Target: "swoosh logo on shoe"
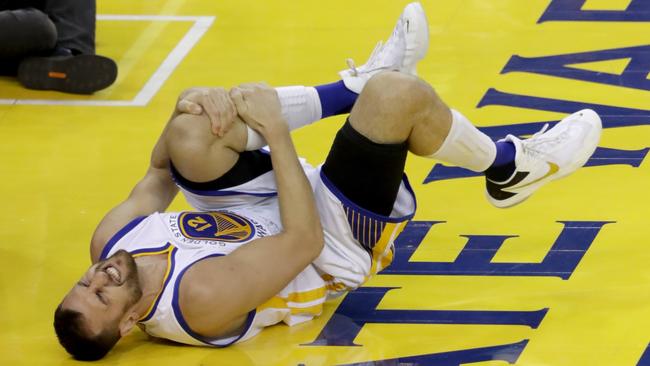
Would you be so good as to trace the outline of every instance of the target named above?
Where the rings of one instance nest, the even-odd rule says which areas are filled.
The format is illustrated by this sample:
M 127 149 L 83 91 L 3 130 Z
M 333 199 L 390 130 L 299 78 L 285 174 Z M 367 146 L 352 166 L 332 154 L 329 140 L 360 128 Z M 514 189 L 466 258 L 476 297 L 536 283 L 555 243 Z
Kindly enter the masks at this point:
M 519 193 L 506 190 L 510 188 L 516 190 L 520 188 L 526 187 L 540 181 L 557 172 L 559 169 L 558 165 L 548 162 L 549 170 L 544 176 L 526 184 L 518 187 L 514 187 L 521 182 L 529 175 L 529 172 L 520 171 L 515 173 L 514 177 L 508 183 L 496 183 L 486 178 L 486 190 L 493 199 L 501 201 L 513 197 Z
M 486 189 L 489 194 L 493 199 L 501 201 L 513 197 L 518 193 L 514 193 L 505 190 L 505 189 L 513 186 L 523 181 L 529 174 L 529 172 L 524 172 L 520 171 L 515 173 L 514 177 L 510 181 L 506 183 L 497 183 L 490 180 L 486 178 Z
M 531 182 L 530 182 L 518 187 L 516 187 L 517 189 L 526 187 L 536 183 L 546 178 L 551 175 L 556 174 L 559 170 L 559 166 L 556 164 L 551 162 L 547 162 L 547 163 L 549 167 L 549 171 L 543 176 Z

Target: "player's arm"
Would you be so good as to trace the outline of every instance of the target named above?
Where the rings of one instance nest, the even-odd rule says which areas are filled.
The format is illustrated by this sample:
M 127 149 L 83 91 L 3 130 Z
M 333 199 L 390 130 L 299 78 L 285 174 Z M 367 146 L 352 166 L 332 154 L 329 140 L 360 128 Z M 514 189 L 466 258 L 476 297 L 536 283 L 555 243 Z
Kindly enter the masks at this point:
M 145 175 L 135 186 L 126 200 L 108 212 L 99 224 L 94 233 L 91 242 L 91 259 L 93 263 L 97 261 L 105 245 L 115 233 L 135 218 L 164 210 L 168 207 L 178 191 L 178 189 L 172 179 L 169 170 L 169 157 L 164 139 L 167 129 L 166 127 L 153 150 L 149 167 Z M 176 117 L 177 113 L 175 111 L 170 120 Z
M 264 136 L 272 151 L 271 158 L 276 178 L 283 231 L 277 235 L 258 239 L 239 248 L 229 255 L 203 260 L 190 267 L 181 283 L 180 305 L 184 316 L 193 330 L 205 336 L 223 336 L 240 329 L 248 312 L 274 296 L 319 255 L 323 245 L 322 230 L 311 187 L 298 160 L 286 123 L 282 119 L 276 93 L 273 89 L 256 86 L 233 91 L 231 95 L 239 113 L 246 123 Z

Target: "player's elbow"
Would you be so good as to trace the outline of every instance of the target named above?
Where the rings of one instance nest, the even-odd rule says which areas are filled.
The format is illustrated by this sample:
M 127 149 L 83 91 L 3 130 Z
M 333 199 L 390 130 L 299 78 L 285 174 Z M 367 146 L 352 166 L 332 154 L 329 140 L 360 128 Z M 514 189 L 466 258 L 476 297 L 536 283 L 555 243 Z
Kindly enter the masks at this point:
M 296 251 L 299 251 L 312 260 L 319 256 L 324 246 L 324 239 L 322 230 L 318 224 L 317 228 L 306 228 L 294 231 L 291 237 Z
M 322 229 L 319 226 L 317 231 L 314 232 L 310 244 L 313 248 L 313 259 L 314 259 L 319 256 L 323 249 L 324 245 L 324 237 Z

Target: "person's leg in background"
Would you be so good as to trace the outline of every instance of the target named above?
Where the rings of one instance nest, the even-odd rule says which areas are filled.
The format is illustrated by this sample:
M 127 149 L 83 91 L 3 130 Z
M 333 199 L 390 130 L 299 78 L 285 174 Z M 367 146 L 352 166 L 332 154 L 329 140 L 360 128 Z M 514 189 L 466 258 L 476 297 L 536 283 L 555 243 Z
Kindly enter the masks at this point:
M 57 34 L 56 27 L 49 17 L 39 9 L 43 6 L 44 0 L 38 1 L 32 1 L 0 0 L 0 75 L 9 76 L 17 76 L 18 67 L 22 59 L 30 55 L 49 53 L 56 46 Z
M 69 50 L 72 55 L 83 54 L 91 55 L 95 54 L 96 3 L 96 0 L 46 0 L 44 10 L 52 20 L 56 26 L 58 34 L 57 47 Z
M 8 43 L 20 45 L 41 45 L 47 37 L 42 36 L 41 22 L 34 22 L 35 14 L 46 14 L 51 28 L 54 24 L 55 44 L 44 49 L 30 50 L 19 55 L 0 54 L 0 66 L 6 75 L 16 74 L 21 84 L 27 88 L 41 90 L 56 90 L 69 93 L 89 94 L 112 85 L 117 76 L 117 67 L 114 61 L 106 57 L 95 55 L 95 30 L 96 8 L 95 0 L 30 0 L 26 1 L 0 0 L 0 9 L 4 16 L 0 18 L 0 33 L 13 37 L 16 32 L 4 32 L 13 26 L 23 30 L 23 36 Z M 16 13 L 27 12 L 31 17 L 16 17 Z

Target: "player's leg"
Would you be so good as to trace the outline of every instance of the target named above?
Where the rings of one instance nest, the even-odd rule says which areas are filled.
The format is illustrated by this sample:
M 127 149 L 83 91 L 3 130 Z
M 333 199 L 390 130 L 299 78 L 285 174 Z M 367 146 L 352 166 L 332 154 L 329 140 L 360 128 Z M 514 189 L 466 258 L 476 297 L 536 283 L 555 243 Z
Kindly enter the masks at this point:
M 170 121 L 163 132 L 163 136 L 167 151 L 171 161 L 172 171 L 180 176 L 184 181 L 199 183 L 211 181 L 221 177 L 235 166 L 246 143 L 246 126 L 241 120 L 237 119 L 230 130 L 221 138 L 211 134 L 209 121 L 206 115 L 198 115 L 180 114 Z
M 206 115 L 181 114 L 171 120 L 163 133 L 163 141 L 169 157 L 171 174 L 189 204 L 197 210 L 215 210 L 257 203 L 275 195 L 277 190 L 275 184 L 270 156 L 262 150 L 244 151 L 247 137 L 246 125 L 239 118 L 223 137 L 212 135 L 210 121 Z
M 345 114 L 349 113 L 357 99 L 358 93 L 351 90 L 346 87 L 343 81 L 339 81 L 333 83 L 311 87 L 312 86 L 288 86 L 275 88 L 281 105 L 282 114 L 288 125 L 290 130 L 294 130 L 331 116 Z M 261 135 L 249 128 L 248 132 L 246 151 L 256 150 L 267 145 Z
M 428 23 L 423 9 L 419 3 L 411 3 L 406 6 L 393 30 L 392 34 L 386 42 L 378 44 L 365 64 L 357 67 L 352 60 L 348 60 L 349 69 L 340 72 L 341 80 L 333 83 L 311 87 L 297 86 L 276 88 L 282 108 L 283 115 L 292 130 L 331 116 L 349 113 L 368 80 L 373 76 L 382 71 L 393 70 L 415 75 L 417 63 L 424 58 L 428 49 Z M 261 136 L 249 128 L 246 150 L 254 150 L 266 145 Z
M 234 192 L 260 196 L 271 195 L 275 192 L 270 160 L 267 154 L 256 150 L 266 144 L 261 137 L 238 121 L 222 140 L 211 135 L 207 119 L 192 119 L 188 116 L 181 116 L 171 122 L 167 136 L 172 165 L 172 173 L 188 198 L 195 207 L 215 207 L 205 204 L 207 195 L 211 195 L 210 202 L 216 202 L 216 196 L 227 188 Z M 314 87 L 297 86 L 276 88 L 283 113 L 291 129 L 295 129 L 323 118 L 333 115 L 348 113 L 368 80 L 382 70 L 399 70 L 415 74 L 416 64 L 425 56 L 428 46 L 428 25 L 422 8 L 417 2 L 406 6 L 387 42 L 378 46 L 365 64 L 356 68 L 350 60 L 350 69 L 341 72 L 342 81 Z
M 391 72 L 377 75 L 369 81 L 354 107 L 348 120 L 338 132 L 322 169 L 322 173 L 330 183 L 348 199 L 364 209 L 383 216 L 390 216 L 402 180 L 404 167 L 409 146 L 409 138 L 414 128 L 416 120 L 424 117 L 423 110 L 433 114 L 433 107 L 425 95 L 425 90 L 413 76 Z M 437 129 L 445 130 L 445 116 L 441 116 Z M 384 84 L 390 84 L 390 88 L 379 90 Z M 430 143 L 435 143 L 435 136 L 431 135 Z
M 314 264 L 322 274 L 331 293 L 339 293 L 356 288 L 365 282 L 368 278 L 389 265 L 394 254 L 393 242 L 415 211 L 415 198 L 403 173 L 408 149 L 408 140 L 413 124 L 389 124 L 390 117 L 411 113 L 409 90 L 404 90 L 403 97 L 395 100 L 383 99 L 374 100 L 372 109 L 368 104 L 373 98 L 375 78 L 384 79 L 381 73 L 369 81 L 354 107 L 349 119 L 338 132 L 333 142 L 314 190 L 324 232 L 325 246 Z M 359 112 L 365 112 L 367 106 L 372 119 L 362 120 Z M 402 86 L 408 89 L 409 85 L 403 84 L 392 90 L 386 95 L 389 99 L 394 91 L 398 94 Z
M 396 73 L 383 73 L 370 80 L 354 108 L 349 119 L 352 127 L 370 140 L 380 143 L 394 143 L 407 140 L 409 150 L 415 154 L 440 160 L 478 172 L 485 172 L 487 180 L 487 197 L 496 207 L 506 207 L 519 203 L 548 181 L 568 175 L 583 165 L 596 148 L 602 127 L 599 118 L 595 112 L 588 110 L 578 112 L 566 118 L 549 131 L 542 131 L 528 140 L 521 140 L 511 135 L 496 143 L 477 129 L 459 112 L 448 108 L 427 83 L 412 76 Z
M 355 105 L 347 122 L 338 132 L 321 171 L 322 184 L 316 187 L 315 194 L 325 235 L 325 246 L 321 255 L 313 262 L 322 272 L 330 290 L 339 291 L 358 287 L 369 277 L 389 265 L 394 255 L 393 242 L 406 223 L 414 214 L 415 198 L 404 176 L 404 165 L 408 149 L 418 155 L 437 159 L 478 171 L 485 171 L 488 176 L 498 170 L 513 169 L 509 180 L 526 183 L 534 181 L 501 202 L 512 204 L 520 202 L 540 185 L 557 176 L 544 159 L 554 159 L 561 172 L 570 172 L 582 164 L 595 148 L 600 130 L 600 122 L 594 112 L 581 111 L 544 134 L 524 141 L 511 137 L 495 144 L 458 112 L 449 109 L 428 84 L 412 76 L 401 73 L 387 72 L 375 76 L 368 82 Z M 514 153 L 498 144 L 509 144 Z
M 239 185 L 271 171 L 272 167 L 268 153 L 257 150 L 266 144 L 263 140 L 259 140 L 238 117 L 224 136 L 218 137 L 211 132 L 209 118 L 205 115 L 180 114 L 170 121 L 163 132 L 167 150 L 170 157 L 172 175 L 181 186 L 197 192 L 214 191 Z M 348 90 L 342 82 L 315 87 L 292 86 L 276 88 L 280 100 L 282 111 L 292 130 L 332 114 L 348 113 L 359 95 Z

